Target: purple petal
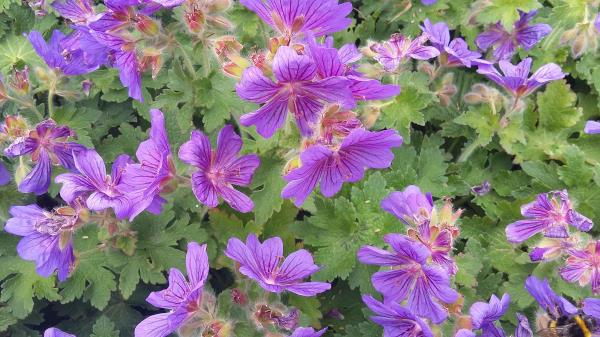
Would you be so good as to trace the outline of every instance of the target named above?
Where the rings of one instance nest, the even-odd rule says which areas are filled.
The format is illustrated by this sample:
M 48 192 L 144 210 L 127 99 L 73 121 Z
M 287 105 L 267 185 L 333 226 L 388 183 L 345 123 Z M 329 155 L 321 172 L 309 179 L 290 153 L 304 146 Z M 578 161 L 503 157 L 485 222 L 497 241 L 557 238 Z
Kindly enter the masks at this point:
M 505 230 L 508 241 L 512 243 L 519 243 L 525 241 L 534 235 L 541 232 L 549 226 L 545 221 L 541 220 L 519 220 L 507 226 Z
M 270 138 L 278 129 L 282 127 L 286 119 L 288 111 L 288 98 L 281 94 L 280 94 L 254 112 L 241 116 L 240 122 L 243 126 L 247 126 L 255 125 L 258 133 L 265 138 Z
M 203 170 L 207 170 L 210 168 L 211 158 L 211 146 L 209 138 L 200 131 L 196 130 L 192 131 L 190 140 L 182 145 L 179 150 L 179 158 L 186 163 L 197 167 Z
M 515 331 L 515 337 L 533 337 L 533 333 L 532 331 L 528 320 L 527 317 L 519 313 L 516 313 L 517 317 L 518 323 L 517 327 Z
M 304 328 L 300 327 L 302 328 L 297 328 L 290 337 L 321 337 L 327 330 L 327 328 L 321 329 L 323 330 L 316 331 L 312 328 Z
M 379 81 L 370 79 L 353 76 L 348 77 L 351 81 L 350 89 L 354 98 L 357 100 L 382 100 L 391 98 L 400 94 L 400 87 L 396 85 L 389 85 L 383 84 Z
M 286 287 L 286 291 L 287 290 L 298 295 L 308 297 L 312 297 L 331 289 L 331 284 L 323 282 L 305 282 L 287 286 Z
M 239 97 L 245 100 L 260 104 L 265 103 L 275 96 L 280 89 L 272 80 L 265 76 L 259 68 L 255 67 L 246 68 L 243 73 L 240 81 L 236 86 L 236 91 Z
M 434 324 L 439 324 L 447 318 L 448 312 L 438 303 L 433 300 L 426 278 L 420 277 L 416 280 L 415 286 L 408 299 L 408 308 L 414 311 L 418 316 L 429 318 Z
M 525 283 L 525 288 L 538 303 L 542 309 L 550 313 L 556 317 L 560 317 L 561 315 L 566 313 L 571 314 L 575 314 L 578 309 L 565 299 L 559 296 L 551 289 L 547 279 L 541 281 L 534 276 L 530 276 Z
M 135 337 L 166 337 L 179 328 L 183 320 L 179 322 L 173 322 L 170 318 L 172 314 L 168 313 L 164 313 L 151 316 L 145 319 L 136 326 L 134 334 L 135 334 Z
M 583 312 L 588 315 L 593 316 L 596 320 L 600 319 L 600 299 L 594 298 L 585 298 L 583 302 Z
M 308 55 L 299 55 L 292 47 L 283 46 L 278 49 L 273 61 L 273 73 L 277 80 L 281 82 L 285 82 L 308 81 L 314 79 L 316 72 L 316 67 Z
M 169 272 L 169 285 L 167 289 L 160 291 L 150 293 L 146 300 L 149 303 L 158 308 L 171 309 L 176 309 L 184 303 L 191 290 L 188 285 L 182 273 L 177 268 L 171 268 Z
M 240 136 L 235 133 L 232 125 L 226 125 L 220 130 L 217 141 L 216 155 L 215 160 L 218 165 L 226 166 L 236 159 L 240 151 L 243 144 Z
M 450 42 L 450 34 L 448 26 L 443 22 L 439 22 L 432 25 L 428 18 L 424 20 L 423 26 L 420 27 L 423 32 L 428 35 L 430 41 L 439 51 L 443 51 L 445 46 L 448 46 Z
M 50 328 L 44 331 L 44 337 L 75 337 L 77 336 L 67 333 L 66 333 L 56 328 Z
M 319 270 L 318 266 L 315 265 L 312 256 L 307 250 L 302 249 L 288 255 L 281 265 L 278 272 L 277 281 L 282 282 L 291 282 L 303 279 L 313 274 Z
M 34 193 L 37 195 L 45 194 L 50 186 L 52 165 L 50 155 L 43 149 L 39 151 L 39 156 L 36 164 L 34 167 L 20 183 L 18 187 L 19 192 L 24 193 Z
M 406 261 L 397 257 L 397 255 L 391 252 L 376 247 L 370 246 L 364 246 L 359 249 L 357 255 L 358 259 L 361 263 L 370 265 L 389 266 L 397 266 L 405 263 Z
M 206 250 L 207 244 L 201 245 L 195 242 L 188 243 L 188 248 L 186 256 L 186 267 L 190 285 L 194 288 L 203 286 L 207 278 L 209 270 L 209 265 L 208 258 Z
M 294 199 L 294 204 L 298 207 L 300 207 L 316 186 L 321 178 L 326 163 L 329 157 L 333 155 L 332 151 L 321 145 L 314 145 L 305 150 L 300 157 L 302 165 L 288 174 L 284 178 L 288 183 L 281 193 L 281 198 L 287 198 Z
M 546 24 L 536 24 L 521 28 L 516 31 L 516 39 L 519 45 L 525 50 L 530 50 L 536 44 L 544 37 L 548 35 L 552 31 L 552 27 Z
M 62 184 L 60 191 L 61 198 L 70 204 L 75 198 L 87 192 L 93 191 L 96 189 L 94 185 L 90 183 L 89 179 L 79 174 L 69 173 L 59 174 L 55 179 L 55 183 Z
M 219 186 L 217 189 L 218 193 L 223 199 L 226 202 L 234 209 L 242 213 L 247 213 L 252 211 L 254 207 L 254 203 L 248 196 L 241 192 L 231 187 L 227 186 Z
M 475 42 L 480 49 L 485 51 L 486 50 L 500 41 L 507 38 L 508 34 L 500 24 L 496 24 L 489 29 L 482 33 L 477 36 Z
M 391 193 L 385 198 L 382 200 L 381 205 L 382 209 L 392 214 L 402 221 L 407 222 L 420 216 L 422 211 L 425 211 L 425 215 L 429 215 L 431 213 L 433 206 L 433 202 L 431 193 L 423 194 L 418 186 L 410 185 L 401 192 L 396 191 Z
M 591 121 L 587 121 L 585 126 L 584 131 L 587 134 L 599 134 L 600 132 L 600 122 L 589 120 Z
M 0 186 L 2 186 L 7 184 L 10 182 L 11 178 L 10 172 L 7 169 L 1 161 L 0 164 Z
M 192 190 L 197 199 L 203 204 L 210 208 L 214 208 L 218 206 L 218 191 L 207 176 L 202 171 L 198 171 L 192 175 L 191 179 L 192 183 Z

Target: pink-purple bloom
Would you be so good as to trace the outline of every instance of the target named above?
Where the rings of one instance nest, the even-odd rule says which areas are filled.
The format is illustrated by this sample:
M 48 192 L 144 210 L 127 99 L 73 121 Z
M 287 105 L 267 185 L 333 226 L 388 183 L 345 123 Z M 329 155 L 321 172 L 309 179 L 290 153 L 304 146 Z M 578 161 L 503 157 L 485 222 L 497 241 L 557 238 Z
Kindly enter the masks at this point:
M 33 168 L 19 184 L 18 190 L 23 193 L 34 193 L 40 195 L 47 191 L 51 181 L 52 165 L 59 165 L 67 169 L 71 170 L 75 168 L 73 154 L 81 151 L 86 148 L 69 140 L 77 136 L 72 130 L 66 126 L 59 126 L 52 120 L 46 120 L 36 125 L 35 129 L 30 131 L 27 136 L 18 138 L 4 150 L 4 154 L 10 157 L 14 157 L 26 155 L 30 155 L 31 159 L 35 164 Z
M 390 213 L 403 222 L 408 225 L 417 225 L 425 222 L 430 219 L 433 208 L 433 201 L 431 192 L 423 193 L 418 186 L 410 185 L 405 188 L 404 191 L 399 191 L 391 192 L 387 197 L 382 200 L 381 205 L 382 209 Z
M 516 98 L 522 98 L 527 96 L 540 87 L 549 82 L 561 79 L 565 77 L 565 75 L 557 64 L 551 63 L 545 65 L 539 68 L 532 76 L 528 77 L 531 69 L 532 58 L 526 58 L 515 66 L 508 61 L 504 60 L 499 61 L 499 66 L 502 73 L 499 72 L 491 62 L 481 61 L 476 62 L 478 67 L 477 72 L 484 75 L 499 85 L 505 88 L 510 94 Z
M 504 294 L 500 300 L 496 295 L 492 295 L 489 302 L 477 302 L 472 305 L 469 311 L 471 318 L 473 329 L 482 331 L 482 336 L 495 336 L 502 337 L 504 336 L 504 332 L 501 327 L 497 326 L 495 322 L 501 319 L 508 309 L 510 304 L 510 297 L 508 294 Z
M 358 252 L 358 258 L 361 263 L 369 265 L 378 265 L 392 269 L 378 272 L 373 275 L 372 282 L 375 289 L 384 295 L 385 301 L 398 302 L 406 300 L 408 309 L 419 316 L 428 318 L 438 325 L 448 317 L 448 311 L 440 303 L 452 304 L 457 300 L 460 295 L 450 287 L 450 278 L 448 272 L 437 265 L 428 262 L 431 256 L 429 249 L 422 243 L 400 234 L 389 234 L 384 237 L 384 241 L 391 246 L 394 252 L 371 246 L 362 246 Z
M 461 38 L 450 39 L 450 32 L 448 26 L 443 22 L 432 24 L 429 19 L 426 19 L 421 29 L 428 36 L 431 43 L 440 53 L 439 57 L 442 64 L 449 67 L 462 65 L 466 67 L 471 67 L 472 61 L 480 58 L 481 54 L 478 52 L 470 50 L 468 44 Z
M 571 226 L 581 231 L 589 231 L 593 225 L 592 221 L 574 210 L 567 192 L 563 191 L 555 191 L 538 195 L 536 201 L 526 204 L 521 207 L 521 214 L 528 219 L 515 221 L 506 227 L 506 234 L 509 242 L 515 243 L 519 243 L 524 241 L 536 234 L 541 233 L 546 237 L 553 238 L 568 238 L 569 234 L 568 227 Z
M 240 273 L 256 281 L 264 290 L 275 293 L 280 293 L 287 291 L 303 296 L 314 296 L 330 289 L 331 284 L 323 282 L 306 282 L 302 280 L 318 271 L 319 267 L 314 264 L 312 255 L 304 249 L 297 250 L 284 259 L 283 250 L 283 243 L 280 237 L 270 238 L 261 243 L 255 234 L 249 234 L 245 244 L 237 238 L 230 238 L 225 252 L 226 256 L 240 264 Z
M 410 58 L 418 60 L 428 60 L 437 56 L 441 53 L 435 47 L 423 45 L 428 41 L 429 37 L 428 34 L 423 34 L 413 40 L 398 33 L 394 33 L 387 42 L 373 44 L 370 49 L 376 54 L 374 58 L 382 65 L 385 71 L 390 72 L 395 72 L 403 62 Z
M 99 68 L 100 64 L 94 62 L 86 58 L 82 50 L 69 50 L 70 37 L 65 36 L 60 30 L 54 30 L 49 41 L 47 43 L 39 31 L 31 31 L 28 36 L 30 42 L 37 53 L 51 69 L 55 69 L 66 75 L 80 75 L 89 73 Z
M 136 156 L 139 163 L 131 164 L 126 166 L 122 176 L 122 182 L 120 188 L 127 197 L 131 200 L 132 208 L 129 216 L 131 220 L 145 209 L 154 214 L 160 214 L 163 205 L 167 201 L 159 195 L 164 191 L 175 177 L 176 173 L 168 138 L 163 113 L 157 109 L 150 109 L 151 121 L 151 127 L 149 133 L 149 139 L 141 143 L 137 149 Z
M 327 328 L 321 329 L 323 330 L 316 331 L 312 328 L 309 328 L 301 327 L 296 329 L 290 337 L 321 337 L 327 330 Z
M 525 50 L 529 50 L 535 46 L 538 42 L 553 30 L 548 24 L 530 24 L 530 22 L 536 15 L 538 11 L 532 11 L 528 13 L 519 10 L 520 18 L 515 24 L 511 32 L 509 32 L 498 22 L 487 30 L 479 35 L 476 39 L 476 43 L 483 51 L 493 46 L 494 48 L 494 58 L 498 60 L 504 60 L 509 59 L 515 54 L 518 47 L 520 46 Z
M 227 125 L 219 132 L 216 149 L 212 149 L 209 138 L 200 131 L 193 131 L 190 140 L 181 146 L 179 152 L 179 158 L 184 162 L 198 168 L 192 176 L 192 189 L 197 199 L 203 204 L 211 208 L 217 207 L 220 197 L 238 212 L 250 212 L 254 207 L 253 201 L 245 194 L 237 190 L 232 186 L 249 186 L 252 180 L 253 175 L 260 163 L 259 157 L 254 154 L 239 156 L 243 143 L 241 139 L 235 132 L 231 125 Z
M 317 37 L 334 33 L 345 29 L 351 24 L 352 20 L 346 16 L 352 12 L 352 4 L 348 2 L 340 4 L 338 0 L 241 0 L 240 3 L 257 14 L 262 20 L 284 37 L 291 41 L 300 39 L 308 34 L 311 34 Z
M 402 137 L 394 130 L 387 130 L 376 132 L 372 132 L 359 128 L 354 130 L 338 145 L 328 146 L 324 144 L 315 144 L 303 151 L 300 156 L 301 166 L 293 170 L 284 177 L 288 183 L 281 193 L 282 198 L 291 198 L 298 207 L 302 205 L 306 199 L 320 182 L 320 192 L 326 197 L 330 197 L 336 194 L 345 182 L 357 182 L 363 178 L 366 169 L 371 168 L 379 169 L 388 168 L 393 160 L 394 155 L 391 149 L 402 145 Z
M 583 249 L 571 249 L 567 251 L 568 256 L 565 262 L 565 266 L 560 268 L 560 274 L 565 281 L 573 283 L 578 282 L 580 286 L 591 285 L 592 291 L 596 295 L 600 293 L 600 241 L 595 241 L 590 243 Z
M 85 209 L 80 206 L 77 200 L 72 207 L 64 207 L 49 211 L 44 210 L 35 204 L 24 206 L 12 206 L 9 210 L 11 217 L 3 227 L 6 232 L 23 237 L 17 246 L 17 252 L 22 259 L 36 262 L 36 272 L 43 277 L 48 277 L 56 271 L 59 281 L 63 281 L 67 279 L 75 264 L 75 258 L 73 250 L 72 234 L 84 217 Z
M 147 297 L 146 301 L 156 307 L 169 310 L 170 312 L 153 315 L 145 319 L 136 326 L 135 331 L 135 337 L 166 337 L 181 327 L 201 309 L 202 301 L 203 289 L 207 279 L 209 271 L 209 266 L 208 257 L 206 251 L 206 245 L 200 245 L 195 242 L 189 242 L 186 257 L 187 280 L 178 269 L 174 268 L 170 269 L 169 274 L 169 285 L 167 289 L 157 292 L 153 292 Z
M 256 111 L 242 116 L 240 120 L 241 124 L 245 126 L 255 125 L 258 133 L 265 138 L 269 138 L 280 128 L 284 125 L 288 112 L 291 112 L 294 117 L 302 135 L 309 136 L 313 133 L 312 126 L 317 123 L 321 116 L 326 103 L 339 104 L 346 108 L 352 108 L 355 104 L 349 80 L 340 76 L 328 77 L 324 79 L 317 78 L 317 64 L 307 55 L 300 55 L 291 47 L 283 46 L 278 49 L 273 61 L 273 72 L 276 82 L 265 76 L 259 68 L 253 67 L 246 69 L 242 75 L 240 83 L 236 87 L 237 94 L 245 100 L 264 105 Z
M 57 328 L 48 328 L 50 329 L 46 329 L 44 333 L 44 337 L 76 337 L 75 335 L 64 332 Z
M 113 209 L 117 218 L 122 219 L 128 217 L 131 207 L 130 201 L 119 188 L 122 179 L 122 173 L 126 165 L 131 162 L 129 156 L 123 155 L 117 157 L 112 167 L 111 175 L 107 175 L 106 168 L 104 161 L 95 150 L 84 150 L 74 154 L 74 161 L 76 172 L 58 175 L 55 179 L 56 182 L 62 184 L 60 194 L 64 201 L 70 202 L 79 197 L 83 197 L 88 208 L 94 211 L 101 211 L 109 208 Z
M 362 298 L 364 302 L 375 315 L 370 317 L 372 321 L 383 327 L 384 331 L 384 337 L 432 337 L 434 336 L 427 323 L 417 316 L 413 311 L 406 308 L 395 302 L 381 303 L 369 295 L 364 295 Z

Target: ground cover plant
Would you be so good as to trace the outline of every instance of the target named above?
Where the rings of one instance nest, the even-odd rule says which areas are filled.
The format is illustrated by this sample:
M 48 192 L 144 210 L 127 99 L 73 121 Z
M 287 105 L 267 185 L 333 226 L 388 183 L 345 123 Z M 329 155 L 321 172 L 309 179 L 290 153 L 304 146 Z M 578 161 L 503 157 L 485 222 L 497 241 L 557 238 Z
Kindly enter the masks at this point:
M 600 243 L 596 225 L 600 220 L 600 57 L 600 0 L 396 0 L 0 0 L 0 264 L 0 336 L 180 337 L 270 337 L 591 336 L 600 335 Z

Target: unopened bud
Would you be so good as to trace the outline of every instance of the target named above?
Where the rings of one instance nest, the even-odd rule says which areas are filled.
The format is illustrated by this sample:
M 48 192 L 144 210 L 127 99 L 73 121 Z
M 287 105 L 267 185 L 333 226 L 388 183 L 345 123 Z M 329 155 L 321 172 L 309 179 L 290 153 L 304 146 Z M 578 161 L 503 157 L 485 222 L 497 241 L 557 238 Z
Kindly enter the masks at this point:
M 226 36 L 222 36 L 218 38 L 214 41 L 214 51 L 216 55 L 219 60 L 223 61 L 230 58 L 230 56 L 239 55 L 240 51 L 243 49 L 243 45 L 237 41 L 236 36 L 227 35 Z
M 225 30 L 231 30 L 234 28 L 234 24 L 223 16 L 208 16 L 207 18 L 207 22 L 209 23 L 211 27 L 218 29 Z
M 573 28 L 566 31 L 562 34 L 560 40 L 560 44 L 564 45 L 575 39 L 578 34 L 579 30 L 577 27 L 575 28 Z
M 201 9 L 196 6 L 192 4 L 186 10 L 184 14 L 184 20 L 190 32 L 195 33 L 199 33 L 203 30 L 206 20 L 205 13 Z
M 30 87 L 29 74 L 29 70 L 26 65 L 22 70 L 15 69 L 10 79 L 10 85 L 13 91 L 14 91 L 21 96 L 26 95 L 29 91 Z
M 578 58 L 585 52 L 588 47 L 588 38 L 587 34 L 579 34 L 573 41 L 571 48 L 571 51 L 573 58 Z
M 87 79 L 81 82 L 81 84 L 82 90 L 85 96 L 89 96 L 90 94 L 92 83 L 92 81 L 88 79 Z
M 150 68 L 152 72 L 152 78 L 155 80 L 163 64 L 162 53 L 154 48 L 148 48 L 143 51 L 143 55 L 140 61 L 140 68 L 143 70 Z
M 236 288 L 231 291 L 231 296 L 233 303 L 237 304 L 241 306 L 245 306 L 248 302 L 248 298 L 247 294 L 246 294 L 239 289 Z
M 428 75 L 429 78 L 431 79 L 435 78 L 436 74 L 436 72 L 435 68 L 431 63 L 427 62 L 420 62 L 418 65 L 418 71 L 422 72 Z
M 137 30 L 151 37 L 157 36 L 160 30 L 159 24 L 155 20 L 148 16 L 142 14 L 138 14 L 136 18 L 136 26 Z
M 230 8 L 232 4 L 232 0 L 212 0 L 209 5 L 209 10 L 212 12 L 223 12 Z

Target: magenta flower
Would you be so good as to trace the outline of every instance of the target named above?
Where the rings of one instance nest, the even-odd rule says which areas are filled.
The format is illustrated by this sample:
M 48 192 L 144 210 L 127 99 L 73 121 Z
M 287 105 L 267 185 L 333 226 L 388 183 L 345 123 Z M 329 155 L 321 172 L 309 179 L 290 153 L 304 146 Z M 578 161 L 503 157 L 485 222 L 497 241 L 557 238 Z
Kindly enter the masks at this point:
M 189 242 L 186 257 L 187 280 L 181 272 L 175 268 L 171 268 L 169 272 L 169 287 L 164 290 L 152 293 L 147 297 L 146 301 L 156 307 L 170 310 L 170 312 L 153 315 L 145 319 L 136 326 L 135 331 L 135 337 L 166 337 L 181 327 L 200 310 L 202 310 L 202 300 L 203 288 L 206 282 L 209 271 L 209 266 L 208 257 L 206 251 L 206 244 L 201 246 L 195 242 Z
M 530 22 L 537 13 L 537 11 L 532 11 L 528 13 L 519 10 L 520 18 L 515 24 L 511 32 L 507 32 L 499 22 L 486 31 L 480 34 L 476 39 L 476 43 L 483 51 L 493 46 L 495 59 L 500 60 L 510 59 L 515 53 L 519 45 L 525 50 L 529 50 L 535 46 L 540 40 L 551 32 L 552 28 L 546 24 L 535 24 L 531 25 Z
M 163 204 L 167 202 L 160 195 L 168 186 L 171 181 L 176 177 L 176 173 L 165 125 L 163 113 L 157 109 L 150 109 L 151 121 L 151 127 L 149 133 L 149 139 L 141 143 L 138 148 L 136 154 L 139 164 L 133 164 L 127 165 L 123 174 L 121 183 L 119 187 L 127 197 L 131 200 L 132 208 L 130 215 L 130 221 L 145 209 L 154 214 L 160 214 Z
M 527 96 L 538 88 L 551 81 L 562 79 L 565 75 L 557 64 L 551 63 L 545 65 L 539 68 L 529 79 L 528 76 L 531 68 L 532 58 L 526 58 L 518 64 L 516 66 L 507 61 L 501 60 L 499 64 L 502 74 L 494 67 L 492 63 L 480 60 L 477 65 L 478 67 L 477 72 L 484 75 L 499 85 L 505 88 L 510 94 L 516 98 L 522 98 Z
M 86 149 L 81 145 L 68 141 L 76 136 L 74 132 L 69 128 L 65 126 L 59 126 L 52 120 L 47 120 L 39 123 L 26 137 L 20 137 L 16 140 L 4 150 L 5 156 L 14 157 L 30 154 L 32 162 L 36 163 L 34 167 L 20 183 L 18 187 L 19 191 L 23 193 L 34 193 L 39 195 L 47 192 L 51 181 L 52 165 L 59 165 L 67 169 L 71 170 L 75 168 L 73 158 L 73 154 Z
M 10 173 L 2 162 L 0 162 L 0 187 L 9 183 L 11 179 L 11 177 Z
M 56 328 L 50 328 L 44 331 L 44 337 L 75 337 L 77 336 L 67 333 L 66 333 Z
M 533 275 L 527 278 L 525 284 L 525 288 L 538 303 L 542 309 L 556 319 L 566 314 L 574 314 L 578 312 L 578 309 L 566 299 L 557 295 L 550 287 L 547 278 L 541 281 Z
M 363 74 L 356 70 L 357 65 L 353 64 L 363 57 L 354 44 L 347 44 L 343 46 L 338 50 L 333 47 L 333 38 L 328 37 L 323 45 L 318 44 L 313 37 L 308 40 L 310 55 L 313 60 L 317 68 L 317 76 L 322 79 L 333 77 L 346 77 L 350 83 L 349 86 L 355 100 L 376 100 L 387 99 L 395 96 L 400 93 L 400 87 L 396 85 L 384 85 L 378 80 L 366 78 Z
M 448 274 L 453 275 L 457 274 L 458 269 L 457 265 L 450 255 L 453 247 L 453 235 L 451 230 L 430 225 L 429 221 L 420 224 L 415 228 L 410 228 L 408 231 L 408 236 L 420 242 L 427 247 L 431 255 L 431 262 L 438 265 L 444 269 Z
M 400 146 L 403 138 L 394 130 L 389 130 L 373 132 L 360 128 L 354 130 L 343 140 L 339 146 L 330 147 L 320 144 L 312 145 L 300 155 L 301 166 L 287 174 L 284 178 L 288 183 L 281 193 L 282 198 L 293 198 L 296 206 L 300 207 L 319 183 L 321 193 L 326 197 L 330 197 L 338 193 L 344 182 L 356 182 L 362 179 L 367 168 L 374 168 L 381 169 L 389 167 L 394 157 L 391 148 Z
M 296 329 L 290 337 L 320 337 L 327 331 L 327 327 L 319 331 L 316 331 L 312 328 L 305 328 L 301 327 Z
M 63 199 L 69 203 L 78 197 L 82 197 L 86 200 L 86 204 L 89 209 L 95 211 L 101 211 L 112 207 L 118 219 L 122 219 L 129 216 L 131 209 L 131 202 L 122 192 L 118 187 L 121 181 L 122 174 L 126 164 L 130 163 L 130 158 L 126 155 L 122 155 L 118 157 L 113 164 L 111 175 L 107 175 L 106 169 L 104 161 L 95 150 L 85 150 L 74 154 L 74 160 L 77 173 L 67 173 L 58 175 L 54 182 L 62 184 L 60 194 Z
M 89 73 L 99 68 L 101 64 L 95 63 L 84 57 L 84 52 L 80 50 L 69 50 L 67 42 L 70 39 L 58 30 L 54 30 L 52 36 L 47 44 L 40 32 L 36 31 L 29 32 L 28 39 L 37 53 L 45 62 L 50 68 L 55 69 L 66 75 L 80 75 Z
M 370 317 L 372 321 L 383 327 L 384 331 L 384 337 L 434 337 L 427 323 L 417 316 L 410 310 L 394 302 L 382 303 L 373 298 L 371 295 L 363 295 L 363 301 L 375 315 Z
M 565 238 L 569 237 L 568 227 L 571 226 L 582 231 L 589 231 L 593 225 L 592 221 L 574 210 L 568 196 L 566 189 L 562 191 L 555 191 L 538 195 L 536 201 L 526 204 L 521 207 L 521 214 L 529 219 L 517 221 L 507 226 L 506 233 L 509 242 L 514 243 L 519 243 L 524 241 L 538 233 L 543 233 L 544 237 L 555 238 Z
M 575 249 L 571 249 L 566 253 L 569 255 L 565 262 L 565 266 L 560 269 L 560 274 L 564 280 L 571 283 L 578 282 L 581 287 L 590 284 L 594 294 L 600 294 L 600 241 L 596 241 L 588 244 L 586 248 L 581 250 Z
M 279 48 L 274 58 L 273 65 L 273 73 L 277 82 L 273 82 L 270 78 L 266 77 L 260 69 L 256 67 L 247 68 L 242 75 L 241 81 L 236 87 L 237 94 L 245 100 L 264 105 L 255 112 L 243 115 L 240 120 L 241 124 L 245 126 L 256 125 L 257 133 L 266 138 L 270 138 L 277 130 L 283 126 L 289 111 L 293 114 L 302 135 L 309 136 L 313 133 L 312 127 L 320 118 L 326 103 L 339 104 L 346 108 L 352 108 L 355 104 L 349 82 L 346 78 L 338 76 L 321 79 L 316 79 L 317 67 L 308 55 L 299 55 L 293 48 L 283 46 Z
M 352 19 L 345 17 L 352 12 L 352 5 L 349 1 L 341 4 L 336 0 L 241 0 L 240 3 L 257 14 L 262 20 L 274 29 L 280 34 L 290 40 L 299 40 L 309 32 L 316 37 L 331 34 L 345 29 L 352 23 Z
M 412 40 L 398 33 L 396 33 L 391 36 L 390 40 L 383 43 L 375 43 L 370 48 L 376 55 L 374 58 L 382 65 L 385 71 L 390 72 L 394 72 L 399 68 L 400 64 L 409 58 L 420 60 L 427 60 L 439 55 L 440 53 L 436 48 L 429 46 L 424 46 L 424 43 L 428 41 L 428 35 L 424 34 Z
M 234 131 L 233 126 L 227 125 L 219 132 L 216 150 L 212 150 L 209 138 L 200 131 L 193 131 L 190 140 L 181 146 L 179 152 L 179 158 L 184 162 L 194 166 L 198 169 L 192 176 L 192 189 L 197 199 L 203 204 L 211 208 L 217 207 L 220 197 L 234 209 L 244 213 L 252 210 L 254 206 L 253 202 L 249 197 L 235 189 L 233 186 L 249 186 L 253 175 L 260 163 L 259 157 L 255 154 L 238 156 L 243 144 L 241 139 Z
M 373 246 L 364 246 L 360 248 L 357 255 L 360 262 L 364 264 L 389 267 L 392 269 L 375 273 L 372 278 L 372 282 L 375 289 L 384 295 L 385 301 L 400 302 L 408 299 L 406 307 L 420 317 L 427 317 L 437 324 L 442 322 L 448 317 L 448 312 L 440 303 L 453 304 L 459 297 L 458 293 L 450 287 L 450 279 L 448 274 L 443 268 L 427 263 L 432 255 L 425 245 L 406 236 L 398 234 L 387 234 L 383 240 L 391 246 L 394 252 L 390 252 Z
M 442 64 L 449 67 L 460 66 L 471 67 L 472 61 L 480 58 L 482 54 L 470 50 L 466 42 L 461 38 L 456 38 L 451 41 L 449 27 L 443 22 L 439 22 L 433 25 L 427 18 L 420 30 L 429 37 L 429 40 L 432 44 L 440 53 L 439 57 Z
M 591 121 L 587 121 L 585 126 L 584 131 L 587 134 L 596 134 L 600 133 L 600 122 L 589 120 Z
M 482 333 L 482 336 L 504 336 L 504 332 L 501 327 L 496 326 L 495 322 L 501 319 L 508 309 L 510 304 L 510 298 L 509 294 L 504 294 L 500 300 L 494 295 L 491 296 L 489 303 L 483 302 L 477 302 L 472 305 L 469 311 L 473 328 L 477 330 L 481 329 Z
M 276 293 L 287 291 L 303 296 L 314 296 L 330 289 L 331 284 L 323 282 L 305 282 L 302 280 L 320 270 L 318 266 L 314 264 L 312 256 L 309 252 L 303 249 L 294 252 L 284 259 L 283 250 L 283 244 L 281 238 L 275 237 L 268 239 L 261 243 L 255 234 L 249 234 L 245 244 L 237 238 L 230 238 L 225 252 L 226 256 L 240 264 L 240 273 L 256 281 L 265 291 Z
M 72 207 L 63 207 L 50 211 L 46 211 L 34 204 L 26 206 L 12 206 L 9 211 L 12 217 L 5 223 L 4 230 L 9 233 L 23 237 L 17 246 L 17 252 L 22 259 L 36 262 L 36 272 L 43 277 L 48 277 L 56 271 L 59 281 L 63 281 L 67 279 L 75 264 L 75 257 L 73 251 L 72 233 L 84 220 L 86 210 L 80 206 L 77 200 Z
M 390 213 L 403 222 L 408 225 L 419 225 L 431 219 L 431 214 L 433 210 L 433 201 L 431 193 L 427 192 L 426 194 L 422 193 L 419 187 L 414 185 L 409 185 L 401 192 L 397 191 L 391 193 L 381 201 L 381 205 L 382 209 Z

